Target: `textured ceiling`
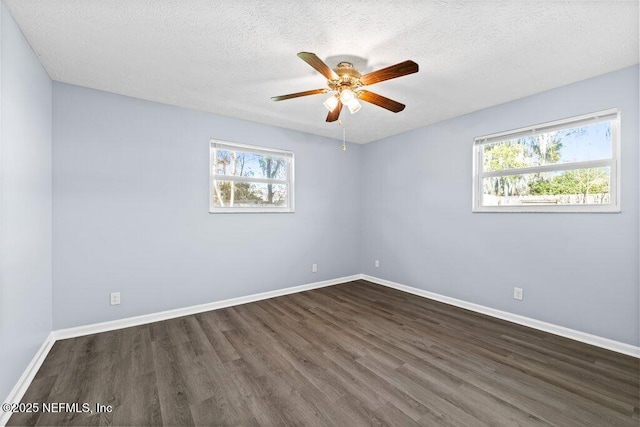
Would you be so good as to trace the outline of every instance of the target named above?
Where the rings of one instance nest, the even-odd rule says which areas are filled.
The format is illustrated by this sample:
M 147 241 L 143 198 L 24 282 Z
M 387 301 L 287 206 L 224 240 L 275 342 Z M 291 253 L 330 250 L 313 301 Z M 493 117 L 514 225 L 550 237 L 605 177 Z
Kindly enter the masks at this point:
M 364 143 L 638 63 L 638 1 L 486 1 L 464 2 L 442 1 L 222 0 L 4 0 L 52 79 L 135 97 L 269 124 L 340 139 L 340 126 L 324 122 L 327 112 L 322 103 L 328 95 L 317 95 L 275 103 L 271 96 L 325 87 L 326 80 L 295 55 L 301 51 L 313 52 L 333 67 L 342 59 L 351 59 L 363 74 L 410 58 L 420 65 L 419 73 L 371 86 L 370 90 L 408 105 L 398 115 L 366 103 L 358 114 L 341 113 L 349 141 Z

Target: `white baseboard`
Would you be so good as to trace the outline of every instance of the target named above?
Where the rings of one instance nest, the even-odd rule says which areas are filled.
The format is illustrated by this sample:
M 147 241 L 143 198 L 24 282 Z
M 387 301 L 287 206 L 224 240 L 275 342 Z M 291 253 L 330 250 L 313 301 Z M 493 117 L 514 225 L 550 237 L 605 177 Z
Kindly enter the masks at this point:
M 364 274 L 360 274 L 361 279 L 416 295 L 490 316 L 522 325 L 546 332 L 564 337 L 606 349 L 638 358 L 640 358 L 640 347 L 616 341 L 579 331 L 530 318 L 453 298 L 424 290 L 404 285 L 383 279 Z
M 55 330 L 53 333 L 56 340 L 71 338 L 151 323 L 223 308 L 262 300 L 343 283 L 360 279 L 361 275 L 357 275 L 349 276 L 317 282 L 235 298 L 192 306 L 121 319 L 99 323 L 64 329 Z
M 56 340 L 53 333 L 50 333 L 33 358 L 7 397 L 2 403 L 19 403 L 23 397 L 32 381 L 45 359 Z M 12 414 L 11 412 L 0 411 L 0 425 L 5 426 Z

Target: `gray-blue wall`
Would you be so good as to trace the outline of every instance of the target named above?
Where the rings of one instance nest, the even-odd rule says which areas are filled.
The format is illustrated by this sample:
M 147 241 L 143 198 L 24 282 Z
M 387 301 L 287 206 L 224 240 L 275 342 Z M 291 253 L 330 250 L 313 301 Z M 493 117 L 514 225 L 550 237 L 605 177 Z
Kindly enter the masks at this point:
M 638 70 L 637 66 L 454 119 L 363 146 L 350 146 L 346 154 L 339 151 L 339 142 L 305 134 L 54 82 L 53 146 L 54 170 L 54 329 L 63 328 L 224 299 L 363 272 L 397 282 L 638 346 L 638 155 Z M 473 137 L 609 108 L 618 106 L 622 114 L 622 214 L 471 214 L 471 170 Z M 214 215 L 208 214 L 208 139 L 213 138 L 293 150 L 296 154 L 296 214 L 274 214 Z M 122 306 L 108 306 L 110 291 L 122 291 Z M 512 287 L 524 287 L 526 297 L 521 303 L 512 298 Z M 318 263 L 321 271 L 312 275 L 309 264 Z M 380 259 L 381 268 L 373 268 L 373 259 Z
M 359 273 L 360 224 L 359 198 L 361 146 L 349 145 L 347 152 L 342 152 L 338 141 L 273 127 L 155 103 L 61 83 L 53 83 L 53 225 L 54 329 L 105 321 L 268 291 Z M 211 138 L 289 150 L 295 153 L 295 184 L 296 212 L 292 214 L 208 214 L 209 142 Z M 121 306 L 109 306 L 109 294 L 120 290 L 122 299 Z M 320 271 L 311 274 L 312 263 L 317 263 Z
M 0 4 L 1 23 L 0 64 L 1 85 L 0 90 L 0 323 L 0 397 L 5 398 L 52 329 L 51 231 L 51 81 L 27 43 L 4 5 Z
M 366 145 L 362 154 L 362 218 L 361 269 L 363 273 L 448 296 L 639 346 L 639 235 L 638 70 L 635 66 L 436 124 Z M 621 109 L 622 181 L 622 214 L 510 214 L 472 213 L 472 148 L 474 137 L 606 109 L 615 107 Z M 524 288 L 524 301 L 517 301 L 512 298 L 514 286 Z M 380 259 L 380 268 L 374 268 L 374 259 Z

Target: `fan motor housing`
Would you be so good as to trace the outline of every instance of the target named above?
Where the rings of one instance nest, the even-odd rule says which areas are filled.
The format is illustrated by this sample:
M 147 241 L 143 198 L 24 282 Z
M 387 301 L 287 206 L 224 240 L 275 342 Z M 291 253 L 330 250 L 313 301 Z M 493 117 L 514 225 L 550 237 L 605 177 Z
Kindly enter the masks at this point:
M 339 76 L 339 80 L 328 80 L 328 86 L 333 90 L 338 90 L 341 88 L 349 88 L 353 90 L 361 85 L 359 79 L 361 75 L 354 67 L 352 63 L 346 62 L 340 62 L 334 70 L 337 75 Z
M 342 77 L 347 76 L 354 78 L 359 78 L 361 75 L 354 67 L 352 63 L 346 62 L 340 62 L 334 70 L 338 76 Z

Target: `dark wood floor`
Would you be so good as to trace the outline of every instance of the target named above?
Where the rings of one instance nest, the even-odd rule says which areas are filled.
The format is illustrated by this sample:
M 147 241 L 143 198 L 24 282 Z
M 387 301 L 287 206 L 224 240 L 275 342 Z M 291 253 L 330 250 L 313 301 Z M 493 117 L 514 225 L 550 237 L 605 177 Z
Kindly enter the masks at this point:
M 639 359 L 622 355 L 366 282 L 359 281 L 147 325 L 56 342 L 22 402 L 59 402 L 113 405 L 113 413 L 56 413 L 14 414 L 9 425 L 338 425 L 551 425 L 638 426 L 640 422 Z

